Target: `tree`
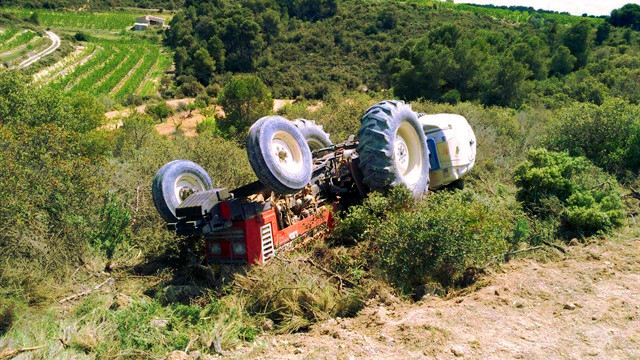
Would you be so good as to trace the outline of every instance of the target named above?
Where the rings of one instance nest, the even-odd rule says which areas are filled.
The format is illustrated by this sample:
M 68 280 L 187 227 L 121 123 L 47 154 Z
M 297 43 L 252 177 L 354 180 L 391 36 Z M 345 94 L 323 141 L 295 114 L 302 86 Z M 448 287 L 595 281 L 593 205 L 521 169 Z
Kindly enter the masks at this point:
M 260 55 L 265 44 L 261 32 L 260 26 L 252 20 L 246 18 L 239 14 L 235 14 L 227 23 L 222 39 L 225 45 L 226 51 L 226 55 L 225 68 L 231 71 L 237 71 L 244 72 L 253 70 L 255 67 L 255 63 Z
M 595 38 L 595 44 L 598 45 L 602 45 L 609 37 L 611 29 L 611 25 L 608 22 L 604 22 L 600 24 L 597 27 Z
M 573 56 L 568 48 L 564 46 L 560 46 L 556 51 L 551 60 L 550 69 L 551 74 L 561 74 L 565 75 L 571 72 L 574 67 L 577 59 Z
M 281 5 L 288 10 L 289 16 L 294 16 L 304 20 L 315 22 L 335 15 L 337 12 L 338 5 L 336 0 L 278 0 Z
M 582 67 L 586 65 L 590 44 L 591 26 L 587 21 L 583 20 L 568 29 L 563 36 L 563 43 L 570 51 L 572 55 L 576 57 L 576 64 L 578 67 Z
M 498 57 L 496 66 L 494 67 L 495 71 L 491 78 L 490 85 L 484 95 L 484 103 L 490 105 L 513 106 L 517 106 L 522 96 L 522 91 L 525 80 L 530 76 L 531 72 L 521 63 L 515 60 L 512 54 L 507 53 Z
M 220 121 L 222 129 L 231 135 L 244 133 L 252 123 L 271 112 L 273 107 L 273 100 L 269 91 L 265 84 L 258 77 L 251 75 L 236 75 L 226 84 L 218 98 L 218 103 L 222 106 L 225 113 L 224 120 Z
M 390 64 L 390 70 L 392 74 L 393 91 L 395 95 L 406 100 L 411 100 L 419 98 L 438 100 L 444 93 L 452 88 L 453 84 L 451 80 L 457 69 L 453 53 L 451 49 L 440 44 L 432 45 L 427 37 L 417 41 L 413 40 L 408 41 L 399 52 L 398 58 L 392 60 Z
M 37 13 L 35 12 L 31 14 L 28 21 L 36 25 L 40 25 L 39 17 Z
M 511 49 L 512 54 L 516 60 L 526 65 L 531 72 L 531 79 L 542 80 L 547 76 L 548 69 L 545 61 L 546 53 L 548 53 L 547 49 L 543 45 L 541 40 L 535 37 L 531 37 L 525 42 L 520 42 L 514 45 Z
M 187 51 L 185 47 L 178 47 L 174 54 L 174 62 L 177 76 L 181 76 L 181 75 L 190 73 L 187 70 L 189 63 L 191 60 Z
M 194 74 L 200 83 L 207 85 L 209 84 L 211 77 L 215 69 L 215 62 L 209 54 L 206 48 L 200 48 L 194 53 L 193 60 L 193 64 Z
M 622 8 L 613 10 L 610 17 L 606 20 L 612 25 L 618 27 L 630 27 L 634 30 L 640 30 L 640 5 L 630 3 L 623 6 Z
M 452 24 L 443 25 L 437 29 L 430 32 L 428 36 L 431 44 L 438 44 L 446 46 L 450 48 L 455 47 L 457 42 L 461 35 L 461 31 L 456 25 Z
M 267 44 L 271 44 L 275 38 L 279 36 L 282 29 L 282 26 L 279 12 L 272 9 L 268 9 L 260 16 L 261 23 L 261 27 Z

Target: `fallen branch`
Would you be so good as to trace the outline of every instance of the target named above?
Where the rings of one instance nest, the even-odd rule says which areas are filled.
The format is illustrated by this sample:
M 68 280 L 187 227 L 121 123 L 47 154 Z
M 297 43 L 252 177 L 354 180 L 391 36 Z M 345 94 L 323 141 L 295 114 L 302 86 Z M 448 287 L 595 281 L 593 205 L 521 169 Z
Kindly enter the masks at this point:
M 106 280 L 93 288 L 81 292 L 70 296 L 59 301 L 61 304 L 67 301 L 69 301 L 80 297 L 85 296 L 91 293 L 95 290 L 97 290 L 107 283 L 113 280 L 111 277 Z
M 482 177 L 478 176 L 477 177 L 485 186 L 486 184 L 487 189 L 492 195 L 497 196 L 495 192 L 491 189 L 491 187 Z
M 317 264 L 310 259 L 305 259 L 304 261 L 326 273 L 330 275 L 338 278 L 341 282 L 345 282 L 353 287 L 357 287 L 358 285 L 347 279 L 345 279 L 341 276 Z
M 560 246 L 546 241 L 544 240 L 541 241 L 541 242 L 546 245 L 555 248 L 565 254 L 566 254 L 567 250 Z
M 19 354 L 24 352 L 33 351 L 44 347 L 44 345 L 40 345 L 42 346 L 28 347 L 17 349 L 11 349 L 9 348 L 4 350 L 0 352 L 0 360 L 8 359 L 13 357 Z
M 518 254 L 520 253 L 532 251 L 544 248 L 543 246 L 536 246 L 534 247 L 527 248 L 525 249 L 517 250 L 510 252 L 504 253 L 502 256 L 504 257 Z

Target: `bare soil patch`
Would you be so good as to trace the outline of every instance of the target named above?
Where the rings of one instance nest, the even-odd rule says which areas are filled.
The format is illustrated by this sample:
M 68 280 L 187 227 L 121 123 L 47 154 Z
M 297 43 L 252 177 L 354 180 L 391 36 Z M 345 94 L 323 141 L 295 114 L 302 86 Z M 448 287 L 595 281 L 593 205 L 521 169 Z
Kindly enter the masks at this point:
M 184 136 L 191 137 L 197 136 L 197 125 L 205 119 L 205 116 L 197 109 L 192 111 L 185 111 L 176 113 L 169 117 L 162 123 L 155 126 L 156 131 L 160 134 L 166 136 L 174 136 L 176 131 L 180 131 Z M 121 126 L 123 118 L 131 114 L 132 110 L 131 107 L 123 110 L 115 110 L 104 113 L 109 122 L 103 129 L 113 130 Z M 189 104 L 194 102 L 195 98 L 185 98 L 166 101 L 167 105 L 176 110 L 182 104 Z M 286 105 L 294 102 L 296 100 L 276 99 L 274 103 L 273 111 L 276 112 Z M 220 106 L 213 106 L 216 116 L 220 117 L 224 117 L 224 112 Z M 142 105 L 134 108 L 138 113 L 144 113 L 146 109 L 146 105 Z
M 484 285 L 474 290 L 468 289 L 448 298 L 429 296 L 416 303 L 390 298 L 374 300 L 354 318 L 328 320 L 314 325 L 308 333 L 284 335 L 264 335 L 257 340 L 253 348 L 237 349 L 234 358 L 287 359 L 635 359 L 640 358 L 640 238 L 627 241 L 598 240 L 592 244 L 572 246 L 561 260 L 547 263 L 526 259 L 516 260 L 504 265 L 500 271 L 486 276 L 480 282 Z

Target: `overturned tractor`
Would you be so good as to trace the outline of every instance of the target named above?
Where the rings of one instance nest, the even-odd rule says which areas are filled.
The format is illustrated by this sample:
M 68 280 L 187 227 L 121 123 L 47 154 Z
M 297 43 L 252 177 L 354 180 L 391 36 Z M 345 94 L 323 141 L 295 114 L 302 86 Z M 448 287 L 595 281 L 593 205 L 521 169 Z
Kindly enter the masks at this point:
M 345 142 L 334 144 L 327 133 L 313 121 L 302 119 L 291 121 L 279 116 L 262 117 L 250 128 L 246 144 L 249 161 L 259 180 L 230 191 L 224 188 L 214 188 L 211 178 L 203 168 L 189 160 L 175 160 L 164 165 L 153 178 L 152 190 L 155 206 L 169 228 L 181 235 L 203 236 L 205 240 L 205 258 L 207 262 L 263 264 L 273 257 L 278 249 L 313 230 L 323 226 L 332 228 L 333 212 L 343 204 L 342 199 L 365 196 L 370 191 L 383 191 L 393 186 L 404 185 L 419 199 L 430 189 L 436 189 L 458 180 L 474 166 L 476 151 L 476 139 L 473 131 L 464 117 L 452 114 L 419 114 L 412 111 L 411 106 L 402 102 L 390 100 L 377 103 L 368 109 L 363 116 L 357 138 L 352 135 Z

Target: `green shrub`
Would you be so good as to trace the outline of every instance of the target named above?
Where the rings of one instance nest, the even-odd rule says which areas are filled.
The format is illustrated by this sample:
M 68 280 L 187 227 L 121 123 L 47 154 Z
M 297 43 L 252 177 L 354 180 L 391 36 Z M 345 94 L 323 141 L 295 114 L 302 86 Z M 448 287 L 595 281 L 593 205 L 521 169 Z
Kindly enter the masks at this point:
M 13 325 L 16 319 L 16 304 L 10 299 L 2 299 L 0 302 L 0 336 L 4 335 Z
M 104 203 L 100 213 L 100 221 L 98 226 L 95 230 L 91 232 L 90 237 L 92 246 L 102 252 L 104 252 L 108 259 L 112 259 L 117 247 L 126 243 L 129 239 L 128 227 L 132 219 L 130 212 L 121 204 L 114 194 L 108 194 L 104 199 Z
M 573 234 L 577 233 L 587 235 L 602 231 L 607 231 L 621 224 L 624 218 L 623 205 L 621 197 L 621 188 L 614 178 L 595 166 L 587 159 L 583 157 L 572 157 L 567 154 L 548 151 L 544 149 L 536 149 L 529 151 L 527 160 L 518 166 L 514 175 L 514 180 L 518 188 L 517 197 L 530 212 L 543 218 L 554 217 L 561 219 L 563 228 Z
M 612 173 L 620 175 L 627 171 L 637 173 L 640 162 L 638 151 L 640 147 L 640 110 L 637 106 L 618 99 L 609 99 L 600 106 L 588 104 L 577 104 L 570 107 L 560 113 L 556 121 L 551 124 L 547 142 L 552 150 L 558 150 L 568 151 L 571 156 L 585 156 L 599 166 Z
M 405 187 L 398 187 L 394 188 L 385 195 L 377 192 L 370 193 L 361 205 L 352 206 L 347 210 L 339 215 L 339 221 L 331 236 L 331 242 L 336 243 L 350 245 L 367 240 L 374 236 L 388 215 L 403 209 L 409 209 L 413 204 L 413 200 L 411 192 Z
M 75 34 L 74 37 L 76 41 L 88 41 L 88 37 L 85 33 L 80 31 Z
M 162 122 L 169 116 L 173 113 L 173 109 L 169 106 L 163 101 L 153 105 L 147 105 L 145 112 L 155 118 L 157 122 Z
M 411 212 L 402 211 L 393 214 L 380 227 L 374 239 L 380 250 L 378 267 L 383 276 L 393 283 L 405 293 L 411 292 L 416 286 L 435 281 L 446 287 L 452 286 L 459 279 L 466 268 L 474 266 L 482 267 L 492 259 L 505 252 L 508 247 L 508 240 L 511 235 L 513 226 L 509 218 L 504 216 L 491 205 L 481 200 L 471 191 L 461 192 L 439 192 L 429 196 L 423 205 Z
M 196 129 L 199 134 L 206 134 L 204 133 L 215 134 L 217 131 L 216 122 L 215 118 L 211 117 L 206 117 L 205 119 L 196 125 Z

